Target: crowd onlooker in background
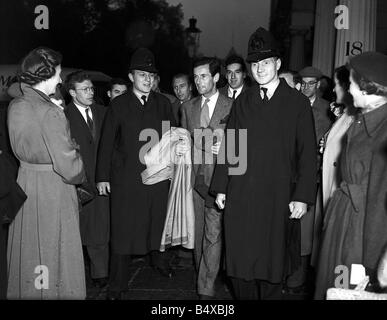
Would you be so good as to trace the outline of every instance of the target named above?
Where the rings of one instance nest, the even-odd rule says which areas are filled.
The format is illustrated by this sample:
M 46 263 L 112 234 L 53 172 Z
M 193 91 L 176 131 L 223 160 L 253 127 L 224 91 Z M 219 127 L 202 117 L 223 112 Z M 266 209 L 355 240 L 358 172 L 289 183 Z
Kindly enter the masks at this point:
M 315 299 L 321 299 L 325 297 L 327 289 L 335 286 L 336 266 L 346 267 L 350 272 L 352 264 L 362 264 L 365 268 L 368 275 L 373 279 L 380 258 L 387 243 L 387 211 L 385 201 L 387 194 L 387 157 L 386 153 L 387 141 L 387 56 L 377 52 L 366 52 L 350 59 L 349 63 L 350 71 L 350 92 L 353 98 L 355 108 L 360 108 L 361 112 L 347 131 L 341 155 L 340 164 L 341 182 L 339 188 L 335 190 L 329 201 L 324 219 L 322 241 L 317 272 Z
M 335 97 L 334 98 L 334 93 L 333 89 L 335 85 L 334 81 L 329 77 L 324 75 L 320 78 L 320 85 L 318 89 L 317 95 L 329 102 L 330 102 L 334 101 Z
M 108 98 L 109 96 L 110 101 L 116 97 L 126 93 L 128 90 L 128 82 L 121 78 L 112 78 L 109 84 L 109 89 L 107 92 Z
M 339 186 L 341 181 L 340 172 L 340 160 L 343 147 L 345 134 L 353 122 L 357 110 L 353 105 L 353 98 L 349 92 L 350 84 L 349 78 L 350 74 L 349 70 L 345 65 L 335 69 L 334 76 L 335 87 L 334 91 L 336 95 L 336 101 L 330 105 L 337 111 L 337 119 L 324 137 L 322 143 L 323 158 L 322 169 L 322 184 L 323 206 L 326 209 L 329 200 L 334 192 Z
M 291 293 L 307 293 L 306 282 L 308 278 L 309 267 L 311 262 L 311 256 L 317 244 L 315 240 L 317 235 L 315 227 L 316 217 L 316 208 L 320 207 L 321 199 L 321 192 L 316 192 L 316 198 L 315 205 L 309 207 L 306 215 L 301 220 L 301 265 L 299 269 L 287 279 L 287 290 Z M 329 129 L 331 125 L 331 120 L 328 113 L 330 112 L 329 102 L 318 96 L 318 90 L 322 73 L 319 69 L 310 66 L 303 69 L 299 72 L 301 83 L 301 91 L 309 100 L 313 115 L 316 140 L 316 150 L 320 140 Z M 321 154 L 316 152 L 318 174 L 316 181 L 318 188 L 320 187 L 321 173 L 320 169 L 321 165 Z
M 227 58 L 225 62 L 227 85 L 219 89 L 219 92 L 224 95 L 235 100 L 241 93 L 245 91 L 248 87 L 245 82 L 247 74 L 246 66 L 244 61 L 242 57 L 236 55 L 232 55 Z
M 180 73 L 175 75 L 172 80 L 172 87 L 174 92 L 177 99 L 172 105 L 174 116 L 176 120 L 178 125 L 180 125 L 181 111 L 181 105 L 185 102 L 190 100 L 193 96 L 193 88 L 188 74 L 184 74 Z
M 86 290 L 83 255 L 79 227 L 79 212 L 77 194 L 74 185 L 84 183 L 85 174 L 79 148 L 71 139 L 68 122 L 62 109 L 52 102 L 49 96 L 55 93 L 57 85 L 60 81 L 62 55 L 48 48 L 38 48 L 33 50 L 22 60 L 20 80 L 24 83 L 23 95 L 10 103 L 8 117 L 10 142 L 14 153 L 20 161 L 20 166 L 17 180 L 28 198 L 9 227 L 8 252 L 8 299 L 85 299 Z M 36 280 L 40 273 L 41 281 Z

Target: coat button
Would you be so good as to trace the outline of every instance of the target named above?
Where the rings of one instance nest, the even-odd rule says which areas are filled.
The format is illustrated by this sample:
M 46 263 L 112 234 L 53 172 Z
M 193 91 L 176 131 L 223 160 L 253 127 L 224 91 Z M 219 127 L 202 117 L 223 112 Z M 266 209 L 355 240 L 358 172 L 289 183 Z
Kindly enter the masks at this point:
M 333 165 L 335 167 L 337 167 L 337 162 L 334 162 Z

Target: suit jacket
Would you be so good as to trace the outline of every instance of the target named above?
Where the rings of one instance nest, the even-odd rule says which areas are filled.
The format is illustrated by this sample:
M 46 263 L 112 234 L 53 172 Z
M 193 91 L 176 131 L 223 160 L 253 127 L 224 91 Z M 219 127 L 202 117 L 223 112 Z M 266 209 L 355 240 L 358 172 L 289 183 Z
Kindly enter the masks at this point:
M 208 194 L 208 186 L 210 185 L 216 161 L 216 157 L 212 155 L 211 150 L 212 144 L 208 145 L 205 144 L 203 149 L 202 141 L 193 130 L 200 128 L 201 100 L 201 96 L 198 96 L 184 103 L 181 108 L 181 126 L 189 131 L 194 141 L 192 150 L 193 154 L 193 171 L 195 184 L 195 188 L 206 201 L 206 206 L 214 206 L 214 198 Z M 228 116 L 230 112 L 233 100 L 221 94 L 220 93 L 210 120 L 209 127 L 214 131 L 224 130 L 226 126 Z M 203 150 L 204 152 L 204 157 L 213 156 L 213 164 L 207 164 L 204 163 L 200 165 L 195 162 Z
M 171 104 L 172 108 L 173 116 L 174 116 L 177 126 L 180 126 L 181 110 L 182 103 L 181 105 L 180 100 L 177 99 Z
M 224 95 L 224 96 L 228 97 L 228 91 L 229 85 L 227 85 L 219 89 L 220 94 Z M 245 82 L 243 86 L 240 94 L 242 94 L 244 92 L 248 89 L 248 87 L 246 83 Z
M 105 114 L 105 107 L 100 105 L 95 104 L 91 105 L 91 110 L 94 127 L 94 138 L 88 126 L 82 115 L 73 102 L 72 102 L 65 107 L 65 113 L 70 125 L 71 136 L 80 147 L 80 153 L 82 157 L 88 182 L 93 189 L 96 190 L 95 178 L 97 151 L 99 141 L 101 133 L 101 129 Z M 84 245 L 99 245 L 106 244 L 109 239 L 109 199 L 104 196 L 96 196 L 96 198 L 84 205 L 81 210 L 80 219 L 80 224 L 82 241 Z

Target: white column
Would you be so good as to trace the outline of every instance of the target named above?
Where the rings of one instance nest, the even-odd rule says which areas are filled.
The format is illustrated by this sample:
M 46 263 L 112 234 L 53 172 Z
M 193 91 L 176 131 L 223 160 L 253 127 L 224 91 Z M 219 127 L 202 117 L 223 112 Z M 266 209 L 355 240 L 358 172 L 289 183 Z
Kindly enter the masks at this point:
M 312 65 L 322 71 L 323 74 L 331 77 L 333 72 L 335 51 L 335 42 L 336 30 L 334 25 L 335 15 L 335 8 L 337 4 L 337 0 L 317 0 L 316 3 L 315 22 L 313 52 L 313 60 Z
M 377 0 L 340 0 L 339 4 L 348 7 L 349 27 L 350 28 L 337 30 L 336 52 L 335 59 L 335 67 L 345 64 L 348 60 L 349 57 L 368 51 L 374 51 L 376 43 L 376 34 Z

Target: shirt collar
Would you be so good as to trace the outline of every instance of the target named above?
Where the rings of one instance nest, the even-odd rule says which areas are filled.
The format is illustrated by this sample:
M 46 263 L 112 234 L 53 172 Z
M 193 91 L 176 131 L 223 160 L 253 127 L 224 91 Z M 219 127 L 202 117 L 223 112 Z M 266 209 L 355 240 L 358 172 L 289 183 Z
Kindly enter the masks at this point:
M 317 100 L 317 96 L 315 96 L 311 99 L 309 99 L 310 101 L 311 106 L 313 106 L 314 102 Z
M 234 89 L 229 86 L 228 87 L 228 95 L 229 97 L 231 96 L 232 98 L 234 90 L 236 90 L 236 97 L 240 94 L 243 88 L 243 84 L 242 86 L 238 87 L 240 88 Z
M 84 111 L 90 107 L 91 106 L 84 107 L 86 106 L 82 106 L 74 101 L 73 100 L 74 105 L 79 109 L 83 111 Z
M 208 103 L 216 103 L 217 100 L 219 95 L 219 91 L 217 89 L 216 93 L 211 96 L 212 97 L 207 98 L 202 95 L 201 104 L 202 107 L 206 99 L 208 99 L 211 101 Z
M 278 77 L 277 79 L 267 84 L 260 86 L 260 90 L 262 88 L 266 88 L 268 89 L 267 94 L 268 98 L 270 99 L 273 95 L 280 83 L 280 79 Z
M 139 100 L 142 105 L 143 101 L 141 98 L 141 97 L 145 95 L 146 96 L 146 100 L 148 101 L 150 92 L 148 93 L 142 93 L 137 90 L 133 87 L 133 92 L 135 95 Z

